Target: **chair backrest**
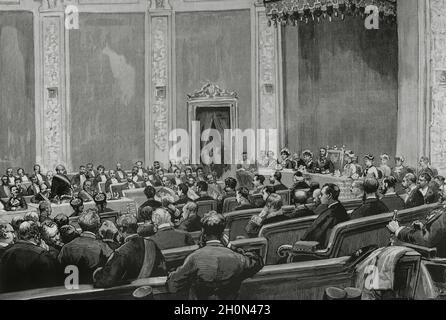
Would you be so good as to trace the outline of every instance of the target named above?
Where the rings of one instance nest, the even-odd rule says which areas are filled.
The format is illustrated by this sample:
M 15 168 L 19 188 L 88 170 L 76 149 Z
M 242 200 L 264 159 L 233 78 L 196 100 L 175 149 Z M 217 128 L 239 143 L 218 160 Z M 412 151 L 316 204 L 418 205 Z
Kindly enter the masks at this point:
M 342 204 L 346 210 L 347 211 L 354 210 L 358 208 L 362 205 L 362 200 L 360 199 L 352 199 L 350 200 L 342 201 Z
M 215 211 L 217 210 L 218 202 L 215 200 L 207 200 L 205 201 L 199 201 L 197 202 L 198 210 L 197 214 L 199 217 L 203 217 L 204 215 L 210 211 Z
M 261 212 L 262 208 L 255 208 L 257 209 L 252 209 L 232 212 L 224 214 L 226 218 L 227 224 L 226 228 L 230 230 L 228 236 L 231 241 L 235 240 L 239 236 L 248 237 L 247 232 L 246 234 L 245 228 L 247 224 L 253 215 L 257 215 Z
M 281 196 L 283 203 L 284 206 L 290 205 L 290 190 L 279 190 L 281 191 L 277 191 L 276 193 Z
M 136 207 L 138 208 L 144 203 L 147 201 L 147 198 L 144 193 L 144 189 L 143 188 L 140 188 L 136 189 L 122 190 L 122 192 L 123 196 L 130 199 L 135 201 L 136 203 Z
M 115 224 L 119 216 L 119 212 L 115 211 L 112 212 L 108 212 L 102 213 L 99 214 L 101 223 L 107 220 L 113 222 Z
M 111 184 L 110 186 L 110 190 L 112 193 L 113 194 L 119 194 L 121 197 L 123 194 L 122 186 L 126 183 L 119 183 L 117 184 Z
M 348 221 L 340 224 L 334 227 L 331 233 L 327 248 L 327 258 L 331 258 L 350 255 L 357 250 L 370 245 L 386 246 L 390 241 L 391 235 L 386 226 L 393 219 L 393 213 L 386 213 L 380 215 Z M 403 225 L 407 225 L 418 219 L 422 219 L 431 211 L 439 207 L 438 203 L 433 205 L 426 205 L 414 208 L 402 210 L 398 213 L 398 221 Z
M 27 204 L 31 203 L 31 199 L 35 196 L 24 196 L 24 198 Z
M 250 197 L 248 198 L 251 203 L 251 204 L 255 205 L 256 201 L 261 200 L 263 200 L 263 195 L 261 194 L 253 194 L 248 196 Z
M 317 217 L 318 216 L 311 216 L 297 219 L 293 219 L 263 226 L 259 233 L 259 237 L 263 237 L 267 239 L 268 243 L 266 255 L 266 264 L 269 265 L 277 264 L 279 262 L 280 258 L 277 253 L 279 247 L 285 244 L 293 244 L 301 238 Z
M 228 197 L 230 198 L 226 198 L 223 203 L 223 212 L 221 213 L 226 213 L 234 211 L 234 210 L 237 206 L 237 202 L 235 197 Z

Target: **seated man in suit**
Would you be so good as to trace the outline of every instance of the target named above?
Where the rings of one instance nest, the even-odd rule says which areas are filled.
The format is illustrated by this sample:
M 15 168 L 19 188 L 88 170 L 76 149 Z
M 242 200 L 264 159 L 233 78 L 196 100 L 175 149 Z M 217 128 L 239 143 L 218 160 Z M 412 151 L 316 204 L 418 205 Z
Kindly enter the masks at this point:
M 350 218 L 351 220 L 368 217 L 381 214 L 391 212 L 384 203 L 379 200 L 377 196 L 377 192 L 379 187 L 379 182 L 374 178 L 366 178 L 363 185 L 364 189 L 365 196 L 365 200 L 363 205 L 353 211 Z
M 330 159 L 328 157 L 328 152 L 326 148 L 320 148 L 320 153 L 319 158 L 316 162 L 316 165 L 315 170 L 317 173 L 326 174 L 334 173 L 335 169 L 334 165 Z
M 63 284 L 62 272 L 58 267 L 57 260 L 45 249 L 41 245 L 42 240 L 40 227 L 37 222 L 27 221 L 20 224 L 18 231 L 18 239 L 17 243 L 7 249 L 3 254 L 0 264 L 0 287 L 2 292 L 7 292 L 20 291 L 32 289 L 58 286 Z
M 430 184 L 432 180 L 432 177 L 427 173 L 423 173 L 419 175 L 418 180 L 418 188 L 422 195 L 423 195 L 425 205 L 426 204 L 431 204 L 435 203 L 439 201 L 439 198 L 438 191 L 433 189 L 433 188 Z
M 131 177 L 132 175 L 132 180 L 135 184 L 139 182 L 143 182 L 143 177 L 138 175 L 138 168 L 139 167 L 135 166 L 132 168 Z
M 28 196 L 34 196 L 40 193 L 40 185 L 36 176 L 30 176 L 31 184 L 28 188 L 26 194 Z
M 88 163 L 86 166 L 87 174 L 87 178 L 92 179 L 93 179 L 97 176 L 98 172 L 94 169 L 94 167 L 93 163 Z
M 34 175 L 37 179 L 39 184 L 45 183 L 46 181 L 46 177 L 41 173 L 41 169 L 40 165 L 36 164 L 33 167 L 33 177 Z
M 70 180 L 66 175 L 66 168 L 62 165 L 58 165 L 56 168 L 56 175 L 52 179 L 52 184 L 51 189 L 50 200 L 63 202 L 67 201 L 69 202 L 72 198 L 73 192 Z
M 149 186 L 144 189 L 144 193 L 147 199 L 147 201 L 142 204 L 138 210 L 138 212 L 145 207 L 149 206 L 150 207 L 155 210 L 156 209 L 161 207 L 162 205 L 162 203 L 156 200 L 155 199 L 156 191 L 154 187 L 150 186 Z
M 103 213 L 112 212 L 113 212 L 113 210 L 109 208 L 107 208 L 107 197 L 105 193 L 99 193 L 94 196 L 94 201 L 99 214 Z
M 245 230 L 250 238 L 254 238 L 258 236 L 259 232 L 264 225 L 269 224 L 280 222 L 289 219 L 289 216 L 284 215 L 282 210 L 283 202 L 281 196 L 277 194 L 272 194 L 267 198 L 266 204 L 264 208 L 258 216 L 253 216 L 246 226 Z
M 251 192 L 254 194 L 260 194 L 262 190 L 264 187 L 265 176 L 259 174 L 255 174 L 253 180 L 254 190 Z
M 98 192 L 102 192 L 101 191 L 99 188 L 99 182 L 106 183 L 109 177 L 108 176 L 105 172 L 105 168 L 103 165 L 99 165 L 97 168 L 97 172 L 98 172 L 97 176 L 95 178 L 94 183 Z
M 141 177 L 143 177 L 144 173 L 147 173 L 147 171 L 143 166 L 143 162 L 141 161 L 137 161 L 135 164 L 135 165 L 137 168 L 137 174 Z
M 349 220 L 349 217 L 344 207 L 339 200 L 340 190 L 338 186 L 334 184 L 327 184 L 322 187 L 321 194 L 321 205 L 326 206 L 326 209 L 319 214 L 319 216 L 307 230 L 300 240 L 303 241 L 314 241 L 318 242 L 320 248 L 326 248 L 331 231 L 336 225 Z
M 127 175 L 123 169 L 122 168 L 121 162 L 120 164 L 119 161 L 116 165 L 116 171 L 115 169 L 116 175 L 116 177 L 119 178 L 120 181 L 124 181 L 125 180 Z
M 179 168 L 175 168 L 173 174 L 174 172 L 174 178 L 173 176 L 172 181 L 173 185 L 178 186 L 183 183 L 185 182 L 184 176 L 183 178 L 181 175 L 181 170 Z
M 24 198 L 20 195 L 18 187 L 14 186 L 13 185 L 10 189 L 11 195 L 9 199 L 5 204 L 4 206 L 6 211 L 20 211 L 27 210 L 28 208 L 27 204 Z
M 205 201 L 214 200 L 208 193 L 208 184 L 204 181 L 198 181 L 197 184 L 197 191 L 199 198 L 195 201 Z
M 9 198 L 10 196 L 10 189 L 8 176 L 4 175 L 3 177 L 2 175 L 1 181 L 2 183 L 0 187 L 0 198 Z
M 419 165 L 419 169 L 418 176 L 423 175 L 421 174 L 426 173 L 428 174 L 433 178 L 436 176 L 438 172 L 430 166 L 430 161 L 429 157 L 424 156 L 420 158 Z
M 127 180 L 125 184 L 124 183 L 121 189 L 124 190 L 129 190 L 138 188 L 138 186 L 134 180 L 133 181 L 133 177 L 132 173 L 127 173 L 127 177 L 126 175 Z
M 397 221 L 391 221 L 387 227 L 392 233 L 394 233 L 397 239 L 404 242 L 430 248 L 436 248 L 438 257 L 442 258 L 446 258 L 446 219 L 445 208 L 435 210 L 428 214 L 424 221 L 416 221 L 409 227 L 400 226 Z
M 1 223 L 0 226 L 0 262 L 3 255 L 6 250 L 13 246 L 13 245 L 16 241 L 16 235 L 14 229 L 11 224 L 7 223 Z M 1 288 L 0 291 L 1 293 Z
M 120 180 L 119 176 L 116 175 L 116 171 L 114 170 L 110 170 L 109 173 L 109 177 L 106 182 L 105 187 L 106 193 L 107 193 L 111 192 L 110 186 L 114 184 L 116 184 L 120 183 L 121 180 Z
M 281 172 L 277 171 L 271 176 L 270 177 L 270 183 L 273 187 L 274 188 L 274 192 L 285 190 L 288 190 L 288 188 L 284 185 L 281 183 L 282 176 Z
M 15 185 L 18 189 L 19 191 L 19 195 L 22 196 L 22 197 L 27 195 L 26 192 L 26 191 L 22 186 L 22 179 L 20 177 L 16 177 L 15 180 Z
M 78 222 L 82 232 L 80 236 L 69 243 L 62 247 L 58 257 L 59 262 L 63 268 L 69 265 L 76 265 L 79 269 L 79 284 L 91 284 L 93 281 L 93 272 L 98 268 L 104 266 L 112 252 L 113 252 L 106 243 L 98 239 L 98 232 L 101 224 L 99 215 L 96 209 L 89 209 L 80 216 Z
M 316 165 L 313 160 L 313 153 L 309 150 L 305 150 L 302 155 L 303 157 L 304 162 L 304 166 L 303 166 L 297 169 L 304 170 L 309 173 L 311 173 L 315 172 Z
M 303 174 L 301 171 L 297 171 L 294 175 L 293 180 L 294 178 L 294 186 L 293 184 L 292 190 L 298 190 L 305 189 L 309 189 L 310 187 L 305 181 Z
M 232 177 L 229 177 L 225 179 L 225 181 L 224 194 L 218 204 L 218 212 L 222 212 L 225 199 L 235 197 L 236 195 L 237 180 Z
M 405 202 L 405 207 L 406 209 L 420 206 L 424 205 L 425 201 L 423 195 L 420 191 L 417 186 L 417 179 L 415 175 L 411 173 L 409 173 L 403 178 L 403 182 L 402 184 L 408 193 Z
M 117 219 L 117 225 L 121 238 L 124 239 L 124 244 L 114 251 L 104 266 L 99 268 L 94 272 L 93 277 L 94 287 L 99 288 L 108 288 L 127 284 L 137 279 L 142 279 L 152 277 L 160 277 L 166 275 L 166 268 L 164 258 L 160 250 L 154 241 L 150 239 L 141 237 L 137 233 L 138 226 L 137 221 L 134 215 L 123 215 Z
M 91 179 L 89 179 L 84 182 L 83 189 L 78 193 L 78 197 L 82 199 L 84 203 L 85 202 L 89 202 L 94 201 L 94 196 L 96 195 L 96 191 L 93 186 L 93 183 Z
M 292 195 L 294 199 L 295 208 L 293 212 L 290 214 L 285 214 L 291 219 L 296 219 L 314 215 L 313 209 L 317 208 L 315 203 L 311 204 L 308 204 L 308 196 L 306 192 L 302 190 L 297 189 L 295 190 L 294 190 Z
M 82 164 L 79 168 L 79 173 L 73 176 L 71 183 L 75 192 L 78 192 L 83 189 L 82 188 L 84 184 L 87 179 L 87 170 L 85 166 L 83 165 Z
M 189 187 L 184 183 L 182 183 L 178 185 L 177 192 L 178 197 L 179 195 L 179 200 L 175 203 L 176 205 L 180 204 L 184 204 L 194 200 L 191 200 L 188 196 Z
M 182 216 L 179 224 L 177 228 L 177 229 L 182 230 L 189 232 L 201 231 L 201 219 L 198 215 L 198 205 L 194 202 L 189 202 L 187 203 L 186 203 L 182 210 Z
M 152 220 L 155 225 L 157 230 L 155 235 L 150 238 L 155 241 L 155 242 L 161 250 L 176 248 L 187 246 L 191 246 L 195 244 L 195 243 L 192 237 L 189 233 L 182 230 L 176 230 L 172 225 L 171 219 L 171 215 L 165 208 L 159 208 L 155 210 L 152 216 Z
M 239 289 L 242 281 L 255 275 L 263 266 L 263 260 L 258 254 L 244 251 L 233 247 L 224 235 L 224 230 L 226 226 L 226 220 L 221 214 L 211 214 L 203 217 L 202 247 L 188 256 L 182 266 L 168 276 L 167 283 L 168 292 L 174 293 L 185 290 L 189 290 L 189 299 L 194 300 L 234 300 L 237 298 Z
M 398 195 L 396 194 L 395 189 L 397 182 L 396 178 L 392 176 L 389 177 L 384 179 L 383 182 L 383 192 L 384 196 L 380 199 L 388 208 L 391 213 L 395 210 L 403 210 L 405 206 L 404 200 Z
M 8 176 L 8 185 L 11 186 L 15 185 L 15 177 L 13 173 L 13 169 L 11 168 L 7 168 L 6 173 L 7 178 Z
M 238 189 L 236 193 L 237 207 L 234 208 L 234 211 L 239 211 L 253 209 L 254 207 L 251 203 L 248 198 L 249 196 L 249 191 L 247 188 L 243 187 L 242 187 Z
M 43 183 L 38 187 L 40 188 L 40 192 L 32 197 L 30 201 L 32 203 L 39 203 L 42 201 L 50 201 L 50 191 L 48 188 L 47 184 Z

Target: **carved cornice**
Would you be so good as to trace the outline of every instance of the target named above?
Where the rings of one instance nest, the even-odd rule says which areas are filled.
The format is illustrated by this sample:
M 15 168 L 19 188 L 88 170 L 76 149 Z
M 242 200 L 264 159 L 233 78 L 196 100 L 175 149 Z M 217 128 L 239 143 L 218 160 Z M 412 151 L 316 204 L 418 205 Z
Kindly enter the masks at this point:
M 170 4 L 169 0 L 148 0 L 150 5 L 150 9 L 164 10 L 168 10 L 172 9 L 172 6 Z
M 202 89 L 192 94 L 187 94 L 188 101 L 200 99 L 208 99 L 223 98 L 238 99 L 237 93 L 225 90 L 223 90 L 219 87 L 217 85 L 211 84 L 207 84 L 201 88 Z

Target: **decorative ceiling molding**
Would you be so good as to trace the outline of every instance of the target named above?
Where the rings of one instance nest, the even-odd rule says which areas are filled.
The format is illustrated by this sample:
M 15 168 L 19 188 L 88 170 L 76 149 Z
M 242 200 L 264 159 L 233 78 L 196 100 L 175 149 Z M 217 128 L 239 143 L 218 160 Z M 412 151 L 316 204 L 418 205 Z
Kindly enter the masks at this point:
M 269 25 L 274 24 L 276 27 L 279 23 L 282 25 L 296 25 L 299 23 L 307 23 L 311 21 L 320 22 L 323 18 L 331 21 L 336 18 L 342 20 L 347 16 L 360 16 L 365 19 L 365 8 L 369 5 L 376 5 L 379 9 L 379 15 L 381 20 L 391 23 L 396 22 L 397 10 L 396 0 L 264 0 L 264 4 L 266 9 L 266 13 L 269 19 Z

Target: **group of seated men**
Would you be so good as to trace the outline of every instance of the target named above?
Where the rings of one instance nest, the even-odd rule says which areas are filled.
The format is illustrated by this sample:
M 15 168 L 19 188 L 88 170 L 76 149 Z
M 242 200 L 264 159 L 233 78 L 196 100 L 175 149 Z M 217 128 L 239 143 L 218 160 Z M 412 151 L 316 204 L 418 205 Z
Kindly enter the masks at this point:
M 99 208 L 84 210 L 81 192 L 69 200 L 74 211 L 72 216 L 78 216 L 79 228 L 71 224 L 68 216 L 58 215 L 51 220 L 51 203 L 45 200 L 39 203 L 39 213 L 29 212 L 22 218 L 15 217 L 11 223 L 0 225 L 0 292 L 6 292 L 63 285 L 65 266 L 76 266 L 79 271 L 79 283 L 92 284 L 96 287 L 114 287 L 139 278 L 168 275 L 167 286 L 172 293 L 188 288 L 190 298 L 236 298 L 236 289 L 244 279 L 251 277 L 263 267 L 263 259 L 254 252 L 247 252 L 233 247 L 224 233 L 226 222 L 219 206 L 218 212 L 211 211 L 202 218 L 198 216 L 198 202 L 213 199 L 207 192 L 210 184 L 215 183 L 215 177 L 206 177 L 203 171 L 184 177 L 181 173 L 168 183 L 175 183 L 179 200 L 173 203 L 170 199 L 157 200 L 153 182 L 155 178 L 149 178 L 144 190 L 148 200 L 139 208 L 137 215 L 126 214 L 119 217 L 116 222 L 100 221 L 107 195 L 96 191 L 91 196 Z M 351 212 L 347 212 L 339 198 L 340 190 L 336 184 L 326 184 L 321 187 L 317 184 L 305 182 L 303 171 L 296 171 L 291 194 L 295 209 L 288 214 L 283 211 L 283 199 L 277 192 L 289 189 L 281 183 L 281 172 L 275 172 L 270 178 L 270 185 L 264 186 L 265 177 L 258 174 L 254 176 L 254 190 L 238 187 L 235 178 L 226 178 L 222 197 L 215 199 L 221 202 L 228 197 L 236 197 L 238 205 L 235 210 L 242 210 L 261 207 L 261 212 L 247 223 L 245 230 L 248 237 L 256 237 L 262 226 L 280 221 L 315 215 L 319 216 L 300 240 L 317 242 L 321 248 L 325 247 L 330 233 L 334 226 L 346 221 L 443 201 L 444 178 L 421 172 L 418 177 L 413 173 L 405 173 L 401 184 L 406 193 L 404 197 L 396 192 L 398 180 L 392 175 L 380 181 L 377 177 L 369 175 L 353 183 L 351 191 L 362 201 L 361 205 Z M 426 220 L 406 229 L 393 220 L 387 227 L 404 241 L 440 247 L 439 254 L 446 255 L 446 250 L 442 251 L 440 240 L 445 240 L 444 215 L 442 210 L 428 216 Z M 161 250 L 194 245 L 200 245 L 198 249 L 187 258 L 182 266 L 175 270 L 169 270 Z M 85 180 L 81 179 L 82 171 L 72 179 L 73 189 L 92 180 L 87 165 L 85 175 Z M 102 178 L 104 171 L 99 167 L 95 181 L 107 182 Z M 200 237 L 196 244 L 190 232 L 201 231 Z M 250 195 L 261 194 L 261 198 L 252 203 Z M 138 170 L 132 170 L 132 178 L 142 173 Z M 56 175 L 66 175 L 59 166 Z M 225 268 L 219 268 L 219 261 L 225 261 Z M 191 200 L 189 189 L 193 189 L 195 197 Z M 181 212 L 176 205 L 184 205 Z M 108 180 L 114 178 L 109 171 Z

